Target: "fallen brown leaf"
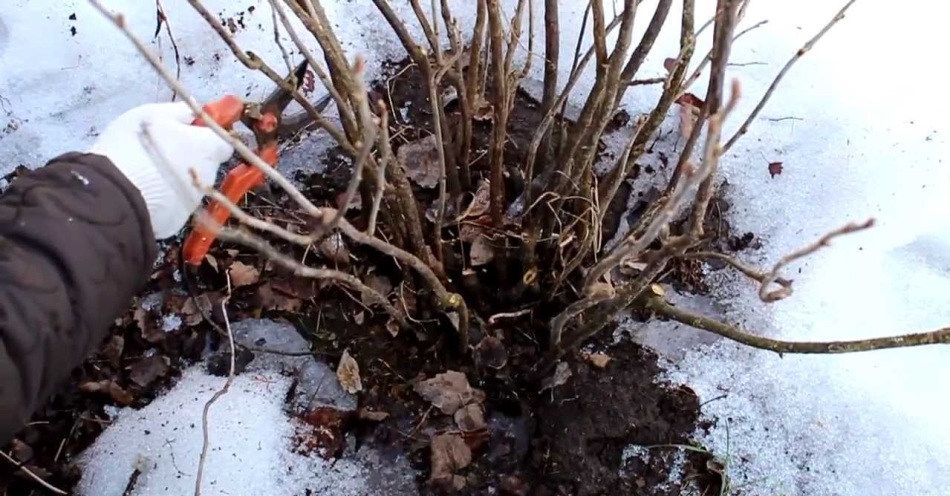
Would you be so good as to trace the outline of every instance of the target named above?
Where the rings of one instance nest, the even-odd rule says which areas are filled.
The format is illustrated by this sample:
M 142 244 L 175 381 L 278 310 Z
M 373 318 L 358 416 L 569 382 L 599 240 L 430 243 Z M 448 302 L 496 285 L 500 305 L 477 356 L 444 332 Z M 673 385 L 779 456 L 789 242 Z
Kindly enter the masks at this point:
M 230 266 L 228 270 L 232 286 L 235 288 L 254 284 L 258 282 L 260 277 L 260 271 L 254 266 L 245 264 L 239 261 L 234 261 Z
M 318 253 L 326 259 L 339 265 L 348 265 L 350 261 L 350 252 L 343 238 L 340 233 L 333 233 L 322 241 L 317 248 Z
M 167 357 L 159 355 L 151 355 L 140 360 L 128 367 L 130 374 L 129 379 L 139 386 L 144 388 L 159 378 L 164 376 L 168 372 L 170 363 Z
M 384 420 L 390 416 L 389 412 L 379 411 L 371 411 L 364 409 L 360 409 L 358 412 L 358 418 L 374 422 L 380 422 Z
M 402 145 L 397 151 L 397 159 L 405 168 L 407 177 L 421 187 L 430 189 L 438 185 L 441 174 L 441 169 L 439 161 L 438 146 L 442 146 L 436 140 L 435 135 L 430 135 L 419 140 Z
M 773 178 L 778 175 L 781 175 L 783 171 L 783 162 L 771 162 L 768 166 L 768 171 L 771 177 Z
M 464 487 L 465 479 L 455 474 L 455 472 L 468 466 L 472 460 L 472 452 L 460 435 L 456 433 L 443 433 L 433 437 L 430 444 L 430 467 L 431 471 L 430 482 L 439 485 L 448 485 L 457 490 Z
M 680 136 L 685 139 L 689 137 L 691 134 L 698 118 L 698 108 L 688 104 L 681 104 L 678 108 Z
M 508 357 L 506 348 L 500 339 L 489 335 L 482 339 L 475 348 L 475 356 L 479 365 L 494 369 L 502 369 L 507 363 Z
M 202 312 L 207 315 L 210 315 L 212 311 L 212 304 L 210 298 L 206 293 L 202 293 L 194 298 L 188 297 L 181 307 L 181 313 L 184 318 L 184 323 L 189 326 L 193 326 L 199 324 L 203 319 Z
M 88 382 L 84 383 L 79 386 L 80 391 L 91 393 L 104 394 L 110 396 L 117 405 L 122 406 L 129 406 L 134 400 L 131 394 L 114 382 L 110 380 L 103 380 L 96 382 Z
M 432 378 L 418 382 L 413 386 L 413 390 L 447 415 L 454 415 L 461 407 L 471 403 L 480 403 L 484 401 L 486 395 L 482 391 L 471 387 L 465 374 L 457 371 L 447 371 Z
M 362 384 L 358 365 L 355 359 L 349 354 L 348 350 L 344 350 L 337 369 L 337 376 L 341 385 L 348 393 L 353 394 L 362 391 Z
M 472 403 L 457 410 L 454 415 L 455 423 L 462 432 L 472 432 L 481 430 L 487 427 L 482 406 L 476 403 Z
M 393 285 L 389 278 L 385 276 L 377 274 L 370 274 L 365 279 L 365 284 L 370 288 L 374 290 L 384 297 L 388 297 L 393 290 Z M 376 304 L 378 304 L 366 295 L 361 293 L 361 300 L 364 306 L 369 307 Z
M 107 360 L 114 366 L 118 366 L 124 349 L 125 339 L 120 335 L 113 335 L 110 339 L 107 345 L 103 348 L 102 353 L 103 357 Z
M 479 182 L 475 193 L 473 199 L 465 210 L 463 211 L 458 220 L 462 220 L 476 218 L 484 216 L 489 212 L 490 202 L 490 184 L 488 180 L 482 179 Z
M 582 357 L 596 367 L 602 369 L 606 367 L 612 359 L 611 357 L 603 353 L 583 353 Z
M 400 325 L 398 321 L 394 318 L 390 317 L 385 326 L 388 332 L 394 337 L 398 336 L 400 329 Z
M 675 103 L 682 105 L 687 105 L 693 107 L 697 109 L 701 108 L 704 104 L 704 100 L 692 93 L 686 92 L 677 99 Z
M 133 318 L 137 325 L 141 331 L 146 331 L 148 328 L 147 312 L 144 308 L 138 307 L 133 311 Z
M 261 285 L 257 291 L 257 304 L 267 310 L 273 310 L 291 312 L 295 312 L 299 310 L 302 305 L 302 301 L 300 299 L 287 296 L 280 291 L 276 291 L 271 283 L 268 282 Z
M 489 240 L 485 235 L 477 235 L 471 244 L 470 253 L 471 265 L 476 267 L 488 264 L 494 259 L 494 252 Z

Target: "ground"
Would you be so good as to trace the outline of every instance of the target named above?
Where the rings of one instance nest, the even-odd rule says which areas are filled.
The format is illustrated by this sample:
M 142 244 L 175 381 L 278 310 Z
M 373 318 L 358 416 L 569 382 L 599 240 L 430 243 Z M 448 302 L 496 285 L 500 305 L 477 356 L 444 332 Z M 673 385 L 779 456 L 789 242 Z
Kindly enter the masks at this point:
M 546 329 L 542 319 L 506 318 L 479 330 L 484 336 L 472 359 L 454 352 L 452 326 L 415 310 L 413 293 L 392 261 L 361 247 L 347 247 L 351 255 L 329 262 L 361 277 L 386 293 L 396 293 L 420 324 L 394 337 L 386 330 L 386 316 L 369 312 L 357 297 L 339 288 L 282 271 L 259 254 L 234 246 L 216 245 L 207 263 L 195 270 L 180 265 L 177 242 L 168 245 L 141 297 L 116 324 L 101 351 L 77 370 L 67 385 L 42 409 L 13 445 L 14 454 L 24 465 L 57 487 L 72 488 L 80 475 L 71 462 L 108 426 L 115 406 L 143 407 L 173 384 L 188 365 L 200 361 L 209 349 L 222 349 L 220 302 L 228 292 L 225 272 L 232 274 L 228 310 L 232 322 L 261 317 L 289 322 L 311 342 L 315 356 L 335 368 L 345 352 L 358 362 L 363 388 L 356 413 L 310 420 L 329 423 L 356 440 L 357 449 L 381 448 L 405 452 L 418 472 L 417 486 L 421 494 L 439 494 L 453 486 L 464 494 L 484 494 L 493 488 L 510 495 L 596 495 L 622 492 L 647 495 L 719 494 L 721 482 L 717 462 L 691 439 L 705 425 L 699 421 L 700 401 L 689 387 L 658 381 L 658 356 L 644 347 L 625 341 L 613 343 L 609 330 L 586 345 L 584 352 L 568 358 L 557 370 L 552 383 L 535 384 L 523 379 L 540 357 L 537 335 Z M 394 134 L 406 143 L 423 135 L 430 120 L 417 74 L 394 64 L 393 77 L 375 86 L 404 121 L 394 120 Z M 478 394 L 475 417 L 446 412 L 419 388 L 419 381 L 461 371 Z M 332 204 L 346 187 L 350 169 L 331 148 L 325 158 L 328 165 L 323 173 L 298 175 L 306 194 L 317 203 Z M 249 197 L 246 210 L 281 223 L 304 222 L 286 195 L 265 190 Z M 521 93 L 512 120 L 510 155 L 525 145 L 540 119 L 537 103 Z M 0 485 L 9 495 L 32 494 L 37 485 L 7 465 L 0 465 Z M 461 427 L 461 438 L 472 454 L 471 462 L 446 468 L 442 440 L 453 440 Z M 704 290 L 694 266 L 674 269 L 672 283 L 687 290 Z M 513 303 L 492 297 L 473 303 L 485 315 L 512 310 Z M 433 194 L 419 189 L 420 209 L 424 211 Z M 476 127 L 476 142 L 487 141 L 488 126 Z M 343 442 L 329 445 L 331 457 L 343 454 Z M 247 350 L 238 355 L 239 367 L 255 357 Z M 227 369 L 213 359 L 209 369 L 222 375 Z M 632 193 L 625 189 L 622 202 Z

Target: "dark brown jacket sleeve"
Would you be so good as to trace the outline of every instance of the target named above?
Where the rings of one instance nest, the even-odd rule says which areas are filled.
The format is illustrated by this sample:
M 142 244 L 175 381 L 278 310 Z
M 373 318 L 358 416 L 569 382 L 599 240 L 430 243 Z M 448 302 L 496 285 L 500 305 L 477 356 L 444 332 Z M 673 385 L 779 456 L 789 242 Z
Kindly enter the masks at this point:
M 145 204 L 138 190 L 105 157 L 89 154 L 69 153 L 56 158 L 45 166 L 16 178 L 0 198 L 0 444 L 6 444 L 79 364 L 100 344 L 115 319 L 125 310 L 147 279 L 156 256 L 157 249 Z

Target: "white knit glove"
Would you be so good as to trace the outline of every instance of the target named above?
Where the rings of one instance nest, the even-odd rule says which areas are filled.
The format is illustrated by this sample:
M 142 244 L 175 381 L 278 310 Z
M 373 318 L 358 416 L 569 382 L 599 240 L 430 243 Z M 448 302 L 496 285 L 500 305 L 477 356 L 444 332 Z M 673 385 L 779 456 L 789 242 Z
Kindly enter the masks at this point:
M 213 186 L 220 165 L 229 159 L 233 151 L 233 147 L 208 128 L 190 125 L 195 116 L 185 102 L 148 104 L 131 109 L 110 123 L 100 135 L 89 152 L 107 157 L 130 181 L 142 194 L 148 210 L 156 240 L 174 236 L 188 221 L 191 215 L 201 203 L 204 194 L 194 187 L 189 170 L 193 168 L 203 185 Z

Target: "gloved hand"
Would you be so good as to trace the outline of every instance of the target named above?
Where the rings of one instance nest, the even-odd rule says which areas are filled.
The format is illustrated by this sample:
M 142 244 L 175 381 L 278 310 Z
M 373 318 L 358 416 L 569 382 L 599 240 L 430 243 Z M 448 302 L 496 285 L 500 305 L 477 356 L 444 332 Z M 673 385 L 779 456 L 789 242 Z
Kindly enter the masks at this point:
M 163 239 L 175 235 L 187 222 L 191 215 L 201 203 L 204 194 L 194 187 L 189 169 L 193 169 L 203 185 L 213 186 L 220 165 L 232 155 L 233 147 L 208 128 L 190 125 L 195 116 L 185 102 L 171 103 L 147 104 L 131 109 L 110 123 L 100 135 L 89 152 L 107 157 L 141 192 L 147 207 L 156 239 Z

